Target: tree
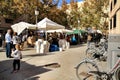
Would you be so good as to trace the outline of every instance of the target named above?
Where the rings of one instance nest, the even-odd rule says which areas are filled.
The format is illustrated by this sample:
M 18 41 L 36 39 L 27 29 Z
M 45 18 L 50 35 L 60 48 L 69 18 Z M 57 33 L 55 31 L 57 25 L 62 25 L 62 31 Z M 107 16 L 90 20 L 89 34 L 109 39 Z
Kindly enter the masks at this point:
M 79 23 L 77 22 L 81 19 L 79 19 L 80 16 L 78 7 L 77 2 L 76 0 L 71 0 L 69 5 L 67 5 L 66 14 L 67 12 L 67 19 L 68 25 L 72 28 L 78 28 L 79 24 L 78 26 Z
M 108 15 L 108 4 L 109 0 L 85 0 L 83 5 L 82 6 L 81 15 L 82 15 L 80 19 L 81 19 L 81 26 L 83 27 L 87 27 L 85 28 L 89 27 L 93 27 L 93 26 L 98 28 L 101 29 L 106 29 L 108 26 L 108 21 L 107 23 Z
M 69 5 L 67 12 L 68 16 L 67 14 L 67 20 L 70 26 L 71 24 L 72 28 L 77 28 L 81 27 L 79 28 L 86 27 L 84 28 L 93 27 L 97 27 L 99 29 L 107 29 L 108 27 L 108 6 L 109 0 L 84 0 L 82 4 L 81 3 L 81 7 L 78 7 L 77 0 L 71 0 L 70 6 L 69 4 L 68 7 Z
M 5 18 L 9 18 L 14 20 L 14 22 L 25 21 L 31 23 L 35 23 L 35 10 L 37 7 L 38 12 L 39 10 L 38 21 L 39 21 L 46 17 L 47 17 L 52 20 L 60 24 L 65 26 L 67 25 L 66 20 L 66 13 L 62 10 L 57 8 L 58 2 L 60 0 L 0 0 L 0 6 L 1 4 L 0 11 L 0 16 L 1 16 Z
M 10 1 L 6 0 L 2 0 L 0 1 L 1 5 L 0 12 L 1 10 L 0 15 L 1 16 L 3 16 L 5 18 L 9 18 L 15 20 L 18 18 L 20 18 L 21 16 L 24 18 L 26 17 L 23 17 L 25 14 L 30 15 L 31 13 L 32 11 L 33 13 L 33 10 L 35 2 L 34 0 L 29 1 L 29 2 L 28 4 L 28 0 L 8 0 Z M 28 7 L 29 5 L 29 9 Z M 29 20 L 31 20 L 30 18 Z

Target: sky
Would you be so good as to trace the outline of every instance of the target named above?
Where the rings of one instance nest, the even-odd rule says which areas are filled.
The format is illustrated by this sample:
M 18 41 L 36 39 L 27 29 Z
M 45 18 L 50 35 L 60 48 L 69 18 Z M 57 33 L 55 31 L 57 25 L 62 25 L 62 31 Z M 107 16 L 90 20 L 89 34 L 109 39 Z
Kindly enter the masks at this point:
M 59 0 L 59 2 L 58 6 L 60 6 L 62 4 L 62 0 Z M 71 0 L 67 0 L 67 3 L 70 3 Z M 79 2 L 84 0 L 77 0 Z

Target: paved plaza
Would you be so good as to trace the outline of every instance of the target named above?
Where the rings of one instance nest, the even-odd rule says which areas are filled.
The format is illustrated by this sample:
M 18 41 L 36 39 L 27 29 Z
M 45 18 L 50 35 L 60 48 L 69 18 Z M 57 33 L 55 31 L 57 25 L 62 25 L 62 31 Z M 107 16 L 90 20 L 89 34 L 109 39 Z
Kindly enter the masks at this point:
M 81 44 L 83 45 L 79 45 L 71 46 L 71 48 L 66 50 L 66 51 L 61 52 L 57 51 L 58 52 L 52 52 L 45 54 L 37 54 L 34 48 L 29 48 L 22 50 L 23 58 L 21 62 L 21 70 L 19 72 L 15 73 L 11 73 L 12 69 L 12 59 L 6 58 L 5 52 L 0 52 L 0 80 L 78 80 L 76 76 L 75 68 L 80 61 L 85 58 L 85 56 L 86 44 Z M 55 63 L 59 64 L 59 66 L 51 67 L 47 67 L 44 65 L 51 64 L 53 63 Z

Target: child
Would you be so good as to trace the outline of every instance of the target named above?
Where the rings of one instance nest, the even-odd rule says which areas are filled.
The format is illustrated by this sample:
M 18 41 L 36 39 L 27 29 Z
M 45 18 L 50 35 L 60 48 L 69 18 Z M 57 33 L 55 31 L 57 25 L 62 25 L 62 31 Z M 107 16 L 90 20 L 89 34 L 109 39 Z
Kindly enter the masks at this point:
M 12 51 L 12 57 L 14 58 L 13 63 L 13 69 L 12 74 L 14 72 L 18 72 L 16 71 L 20 70 L 20 59 L 22 59 L 22 55 L 20 49 L 20 45 L 18 44 L 16 44 L 15 48 L 17 49 L 14 51 Z M 16 67 L 17 67 L 17 68 L 16 69 Z

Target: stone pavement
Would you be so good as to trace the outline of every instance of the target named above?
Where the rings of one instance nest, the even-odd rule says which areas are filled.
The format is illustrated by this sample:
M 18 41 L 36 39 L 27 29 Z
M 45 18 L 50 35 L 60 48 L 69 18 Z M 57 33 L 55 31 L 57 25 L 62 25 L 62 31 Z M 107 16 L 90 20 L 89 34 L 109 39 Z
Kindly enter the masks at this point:
M 31 48 L 27 49 L 26 49 L 22 51 L 23 57 L 22 61 L 21 62 L 21 70 L 19 72 L 15 73 L 11 73 L 12 69 L 12 59 L 6 58 L 4 50 L 3 52 L 0 52 L 0 80 L 78 80 L 76 76 L 75 68 L 79 63 L 83 58 L 84 60 L 85 55 L 86 45 L 84 44 L 82 45 L 71 46 L 71 48 L 65 51 L 61 52 L 57 51 L 58 52 L 52 52 L 45 54 L 38 54 L 34 51 L 36 50 Z M 50 64 L 53 63 L 57 63 L 61 65 L 55 68 L 50 67 L 46 67 L 43 65 Z

